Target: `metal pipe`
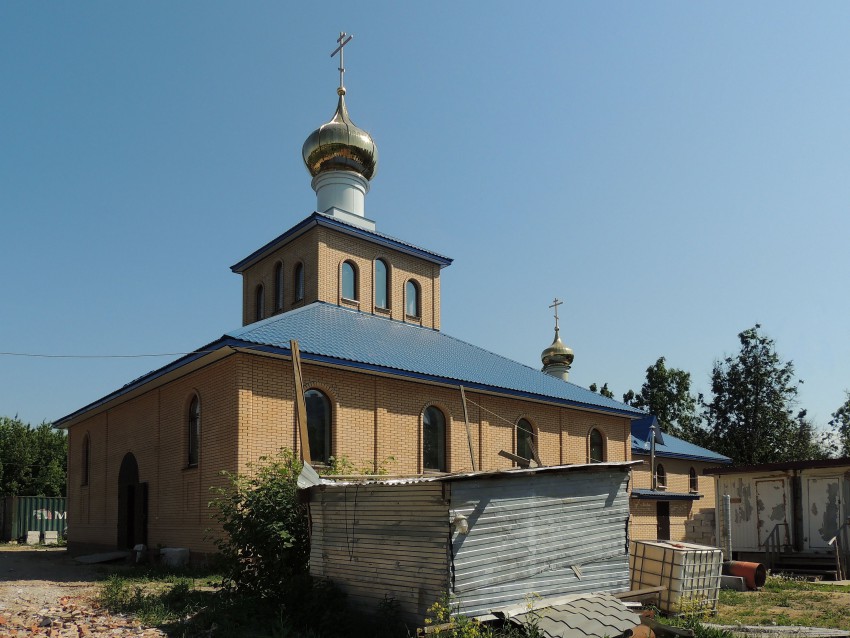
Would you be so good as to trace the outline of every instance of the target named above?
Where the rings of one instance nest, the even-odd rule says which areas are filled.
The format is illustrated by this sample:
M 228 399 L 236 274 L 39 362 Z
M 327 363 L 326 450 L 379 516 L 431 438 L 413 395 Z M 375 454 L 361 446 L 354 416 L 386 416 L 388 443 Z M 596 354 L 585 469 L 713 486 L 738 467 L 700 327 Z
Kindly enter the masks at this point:
M 657 488 L 657 481 L 655 457 L 656 449 L 656 435 L 655 422 L 653 421 L 650 426 L 650 458 L 651 480 L 651 488 L 654 492 Z
M 722 510 L 723 522 L 723 549 L 726 561 L 732 560 L 732 543 L 731 520 L 731 496 L 728 494 L 723 494 L 723 506 Z

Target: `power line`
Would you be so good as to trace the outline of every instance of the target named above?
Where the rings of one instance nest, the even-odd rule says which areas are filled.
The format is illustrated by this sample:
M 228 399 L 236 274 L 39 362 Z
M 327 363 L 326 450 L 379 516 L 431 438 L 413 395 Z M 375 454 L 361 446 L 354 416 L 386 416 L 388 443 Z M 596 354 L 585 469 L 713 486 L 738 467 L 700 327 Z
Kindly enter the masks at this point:
M 216 351 L 192 351 L 190 352 L 148 353 L 138 354 L 114 354 L 98 355 L 76 354 L 56 354 L 34 353 L 10 352 L 0 352 L 0 356 L 42 358 L 84 359 L 135 358 L 168 357 L 195 354 L 208 354 Z

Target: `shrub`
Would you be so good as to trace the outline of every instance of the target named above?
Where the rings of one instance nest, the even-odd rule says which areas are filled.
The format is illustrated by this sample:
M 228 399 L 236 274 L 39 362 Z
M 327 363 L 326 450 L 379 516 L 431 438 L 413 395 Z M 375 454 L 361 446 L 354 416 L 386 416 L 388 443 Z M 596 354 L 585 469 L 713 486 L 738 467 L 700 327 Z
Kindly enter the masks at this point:
M 250 467 L 251 473 L 247 475 L 224 473 L 228 480 L 228 486 L 214 489 L 215 497 L 209 504 L 213 511 L 212 517 L 220 523 L 226 536 L 213 539 L 222 558 L 224 574 L 223 586 L 241 593 L 279 600 L 286 598 L 289 585 L 296 581 L 298 576 L 307 573 L 309 550 L 308 525 L 306 506 L 298 500 L 297 480 L 303 464 L 290 449 L 282 449 L 275 457 L 261 457 L 258 465 Z

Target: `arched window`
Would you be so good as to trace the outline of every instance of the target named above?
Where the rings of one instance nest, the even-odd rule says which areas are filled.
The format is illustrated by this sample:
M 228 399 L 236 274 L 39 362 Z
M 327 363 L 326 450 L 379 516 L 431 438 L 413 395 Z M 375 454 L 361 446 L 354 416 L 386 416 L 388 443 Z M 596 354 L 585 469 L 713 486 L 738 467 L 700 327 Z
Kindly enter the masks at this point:
M 308 436 L 310 449 L 310 455 L 314 463 L 328 464 L 331 453 L 331 408 L 330 399 L 321 391 L 314 388 L 305 392 L 304 396 L 306 404 Z
M 413 280 L 408 280 L 405 287 L 405 311 L 408 316 L 417 318 L 421 316 L 420 299 L 420 291 L 418 283 Z
M 387 263 L 380 259 L 375 260 L 375 307 L 383 309 L 389 309 L 389 299 L 388 293 L 389 285 Z
M 694 493 L 698 492 L 698 478 L 697 473 L 694 467 L 691 467 L 689 473 L 689 491 Z
M 589 463 L 596 463 L 603 462 L 606 460 L 605 455 L 605 441 L 603 436 L 600 431 L 594 428 L 591 431 L 589 435 Z
M 187 422 L 187 467 L 197 467 L 199 458 L 200 419 L 200 403 L 198 395 L 194 395 L 190 403 Z
M 90 437 L 88 433 L 86 433 L 83 439 L 81 454 L 81 485 L 85 486 L 89 484 L 90 463 Z
M 666 489 L 667 485 L 666 477 L 666 472 L 662 464 L 656 464 L 656 487 L 658 490 L 662 490 Z
M 264 308 L 264 288 L 262 284 L 257 286 L 255 293 L 255 320 L 258 321 L 264 318 L 265 311 Z
M 304 296 L 304 271 L 303 264 L 299 262 L 295 267 L 294 274 L 294 300 L 297 302 L 303 300 Z
M 341 280 L 342 278 L 342 298 L 350 300 L 358 300 L 357 271 L 355 265 L 349 261 L 344 261 L 342 265 Z
M 532 449 L 532 445 L 536 450 L 536 444 L 533 427 L 526 419 L 521 419 L 517 422 L 516 429 L 516 454 L 526 459 L 533 459 L 534 455 Z
M 446 424 L 445 417 L 441 410 L 433 406 L 429 406 L 423 413 L 423 468 L 427 471 L 446 471 Z
M 274 275 L 274 308 L 276 312 L 283 308 L 284 298 L 284 285 L 283 262 L 277 262 L 275 266 Z

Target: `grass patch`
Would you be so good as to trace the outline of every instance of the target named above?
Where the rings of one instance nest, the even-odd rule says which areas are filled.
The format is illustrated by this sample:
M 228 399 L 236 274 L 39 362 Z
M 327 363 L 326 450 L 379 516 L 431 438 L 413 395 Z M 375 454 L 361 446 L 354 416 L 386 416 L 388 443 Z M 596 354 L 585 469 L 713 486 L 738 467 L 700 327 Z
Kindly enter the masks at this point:
M 710 622 L 725 625 L 786 625 L 819 627 L 850 630 L 850 586 L 814 583 L 805 580 L 771 575 L 760 592 L 741 592 L 721 590 L 719 598 L 718 613 Z

